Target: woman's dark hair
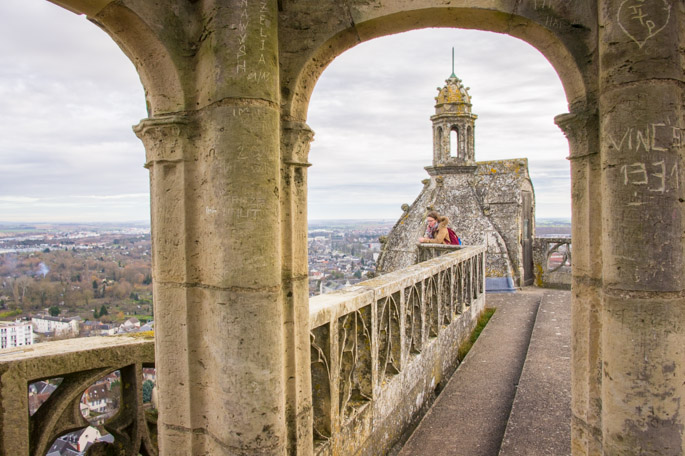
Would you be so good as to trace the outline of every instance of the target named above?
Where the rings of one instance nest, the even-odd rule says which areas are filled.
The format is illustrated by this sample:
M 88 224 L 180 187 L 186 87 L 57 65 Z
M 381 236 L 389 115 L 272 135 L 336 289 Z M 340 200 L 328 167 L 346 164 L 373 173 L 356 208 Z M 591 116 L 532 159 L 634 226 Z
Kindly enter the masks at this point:
M 435 211 L 430 211 L 427 215 L 426 217 L 428 218 L 428 217 L 432 218 L 437 221 L 439 221 L 440 217 L 438 213 Z

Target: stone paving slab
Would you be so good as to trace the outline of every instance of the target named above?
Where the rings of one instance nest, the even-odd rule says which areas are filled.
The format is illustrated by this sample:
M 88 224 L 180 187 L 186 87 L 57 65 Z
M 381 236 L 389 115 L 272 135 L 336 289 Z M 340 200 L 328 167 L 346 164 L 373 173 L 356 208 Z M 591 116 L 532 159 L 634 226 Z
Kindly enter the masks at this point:
M 401 456 L 490 456 L 497 455 L 504 433 L 526 354 L 538 307 L 544 291 L 536 288 L 527 288 L 516 293 L 491 294 L 486 297 L 486 306 L 498 308 L 476 343 L 412 435 L 398 454 Z
M 546 290 L 541 301 L 516 395 L 500 451 L 499 456 L 564 456 L 571 455 L 571 356 L 570 339 L 571 296 L 569 291 Z

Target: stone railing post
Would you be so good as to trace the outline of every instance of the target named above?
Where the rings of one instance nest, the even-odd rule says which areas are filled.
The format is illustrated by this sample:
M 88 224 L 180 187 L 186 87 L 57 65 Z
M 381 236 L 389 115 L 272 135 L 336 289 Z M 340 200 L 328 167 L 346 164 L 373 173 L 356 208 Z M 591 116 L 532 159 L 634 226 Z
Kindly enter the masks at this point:
M 599 38 L 600 72 L 601 164 L 603 207 L 602 267 L 603 283 L 601 336 L 602 421 L 603 455 L 681 455 L 685 445 L 685 359 L 682 354 L 685 343 L 685 280 L 683 258 L 683 157 L 685 142 L 683 115 L 684 84 L 681 52 L 684 22 L 682 3 L 668 0 L 643 1 L 599 0 L 600 32 Z
M 145 144 L 151 183 L 154 294 L 156 322 L 156 366 L 159 378 L 159 447 L 161 455 L 287 454 L 289 436 L 286 415 L 286 358 L 293 341 L 284 337 L 284 309 L 282 283 L 280 119 L 277 0 L 265 0 L 258 2 L 230 2 L 225 5 L 203 4 L 208 32 L 195 68 L 184 83 L 197 92 L 197 102 L 181 116 L 158 114 L 136 126 L 136 132 Z
M 556 237 L 552 238 L 540 237 L 534 238 L 533 247 L 533 263 L 535 271 L 535 286 L 542 288 L 560 288 L 571 289 L 572 275 L 570 269 L 572 265 L 572 247 L 571 236 L 566 237 Z M 549 266 L 553 255 L 560 261 L 554 266 Z
M 285 315 L 285 334 L 287 350 L 285 361 L 286 376 L 288 380 L 286 384 L 286 416 L 289 432 L 289 453 L 307 455 L 313 452 L 311 386 L 309 312 L 308 257 L 307 179 L 308 157 L 310 145 L 315 133 L 304 123 L 292 122 L 283 122 L 281 133 L 281 216 L 283 248 L 282 256 L 283 292 Z
M 556 124 L 561 128 L 568 140 L 570 152 L 569 156 L 572 179 L 572 206 L 573 224 L 572 239 L 575 246 L 572 270 L 572 330 L 574 343 L 572 349 L 572 444 L 573 454 L 601 454 L 601 297 L 602 251 L 601 246 L 602 220 L 602 199 L 593 196 L 600 194 L 599 127 L 597 110 L 588 108 L 584 111 L 560 115 L 555 118 Z

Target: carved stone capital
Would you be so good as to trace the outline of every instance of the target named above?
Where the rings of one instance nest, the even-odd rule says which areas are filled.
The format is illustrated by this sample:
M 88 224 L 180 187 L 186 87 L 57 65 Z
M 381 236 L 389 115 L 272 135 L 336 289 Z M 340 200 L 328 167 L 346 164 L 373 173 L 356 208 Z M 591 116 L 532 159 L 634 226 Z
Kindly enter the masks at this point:
M 570 154 L 568 158 L 570 160 L 597 154 L 599 150 L 598 145 L 596 141 L 598 133 L 598 115 L 597 110 L 591 110 L 587 110 L 557 115 L 554 120 L 557 125 L 568 139 L 570 147 Z
M 567 138 L 572 139 L 581 133 L 581 129 L 583 128 L 583 124 L 587 117 L 585 113 L 563 113 L 555 116 L 554 120 L 556 124 L 562 131 Z
M 294 166 L 299 166 L 308 167 L 312 165 L 308 161 L 308 156 L 310 149 L 310 144 L 314 137 L 314 132 L 305 122 L 282 121 L 281 142 L 282 159 L 284 163 Z
M 145 167 L 148 168 L 157 162 L 178 162 L 183 161 L 183 148 L 182 143 L 187 136 L 190 119 L 184 115 L 169 115 L 144 119 L 138 124 L 133 127 L 134 133 L 140 138 L 144 145 L 146 150 L 146 162 Z

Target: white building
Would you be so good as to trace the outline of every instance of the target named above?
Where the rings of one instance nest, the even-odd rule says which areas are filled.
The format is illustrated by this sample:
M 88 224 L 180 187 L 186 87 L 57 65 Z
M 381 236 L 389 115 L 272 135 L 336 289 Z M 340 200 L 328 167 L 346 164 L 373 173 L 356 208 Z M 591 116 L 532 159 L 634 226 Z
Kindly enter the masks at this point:
M 87 389 L 82 397 L 82 402 L 86 404 L 90 413 L 104 414 L 110 409 L 112 402 L 112 395 L 107 383 L 99 383 L 94 385 L 93 385 Z
M 0 322 L 0 349 L 29 345 L 33 345 L 33 328 L 31 323 L 27 321 L 20 321 L 18 320 L 14 322 Z
M 136 317 L 131 317 L 124 322 L 119 328 L 118 333 L 124 333 L 137 332 L 140 328 L 140 322 Z
M 80 317 L 71 317 L 69 318 L 55 317 L 44 315 L 39 315 L 32 318 L 31 323 L 32 322 L 35 333 L 54 336 L 78 336 L 81 319 Z
M 85 455 L 89 447 L 95 442 L 101 440 L 101 435 L 98 429 L 89 425 L 88 427 L 68 434 L 60 437 L 53 444 L 46 456 Z

